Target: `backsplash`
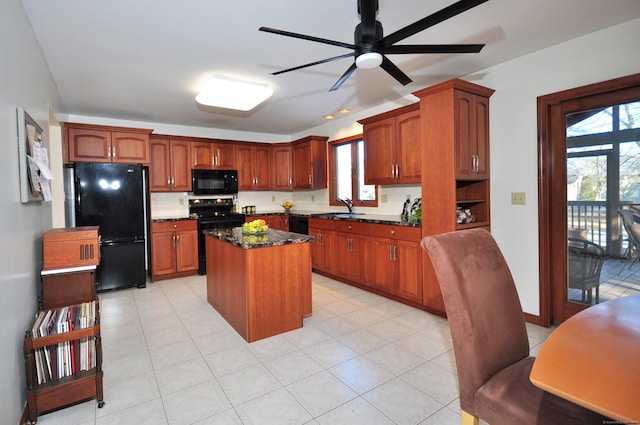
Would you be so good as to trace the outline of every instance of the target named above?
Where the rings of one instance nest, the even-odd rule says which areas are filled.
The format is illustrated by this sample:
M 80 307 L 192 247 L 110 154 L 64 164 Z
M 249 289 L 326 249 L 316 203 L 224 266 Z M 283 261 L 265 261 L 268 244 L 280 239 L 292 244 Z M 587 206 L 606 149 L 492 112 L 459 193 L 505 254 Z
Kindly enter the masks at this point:
M 329 192 L 326 188 L 321 190 L 288 192 L 266 191 L 243 191 L 238 194 L 238 208 L 249 205 L 255 205 L 257 213 L 266 212 L 283 212 L 284 210 L 281 206 L 282 202 L 289 201 L 294 204 L 292 211 L 315 211 L 320 212 L 341 211 L 347 207 L 329 205 Z M 382 186 L 378 188 L 379 204 L 378 208 L 354 207 L 354 211 L 363 213 L 400 216 L 403 204 L 408 195 L 413 199 L 421 196 L 421 189 L 419 185 L 405 186 Z M 199 197 L 186 192 L 152 192 L 151 197 L 151 219 L 183 217 L 188 217 L 188 199 Z M 381 202 L 386 197 L 387 202 Z

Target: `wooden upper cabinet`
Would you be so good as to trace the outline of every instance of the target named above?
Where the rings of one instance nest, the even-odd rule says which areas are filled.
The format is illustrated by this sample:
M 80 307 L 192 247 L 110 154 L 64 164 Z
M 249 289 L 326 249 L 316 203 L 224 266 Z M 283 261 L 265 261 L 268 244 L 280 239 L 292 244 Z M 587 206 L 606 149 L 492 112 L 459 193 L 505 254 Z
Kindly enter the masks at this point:
M 292 143 L 293 171 L 293 189 L 316 189 L 327 188 L 327 143 L 328 137 L 314 136 L 309 136 Z
M 166 191 L 174 191 L 187 192 L 191 191 L 191 143 L 187 140 L 170 140 L 152 137 L 150 141 L 150 151 L 151 155 L 150 168 L 150 190 L 155 192 Z
M 231 170 L 236 169 L 235 154 L 235 145 L 232 143 L 218 143 L 214 141 L 192 141 L 192 168 L 199 169 L 226 169 Z
M 149 164 L 150 157 L 149 154 L 149 134 L 142 134 L 122 132 L 113 132 L 111 136 L 112 142 L 112 162 L 123 163 L 138 163 Z
M 65 123 L 66 134 L 65 149 L 69 154 L 69 162 L 98 162 L 103 163 L 107 162 L 133 164 L 149 164 L 150 159 L 149 148 L 149 135 L 152 130 L 140 129 L 132 129 L 117 127 L 111 127 L 71 123 Z
M 281 145 L 276 145 L 272 146 L 272 176 L 271 181 L 273 190 L 293 190 L 293 175 L 292 152 L 292 147 L 288 144 L 283 144 Z
M 395 117 L 391 117 L 379 121 L 364 125 L 363 134 L 364 134 L 365 166 L 365 184 L 390 184 L 395 182 L 396 161 L 395 148 Z
M 149 186 L 151 191 L 171 191 L 171 167 L 170 144 L 170 140 L 157 139 L 151 138 L 150 143 L 150 156 L 151 158 L 149 172 Z
M 213 143 L 214 167 L 216 169 L 229 170 L 233 170 L 237 168 L 235 161 L 235 145 L 230 143 Z
M 359 121 L 363 126 L 365 150 L 365 184 L 394 184 L 419 183 L 421 174 L 421 156 L 422 152 L 421 133 L 421 119 L 419 105 L 415 104 Z
M 239 190 L 268 190 L 271 188 L 270 181 L 270 173 L 271 151 L 270 146 L 259 146 L 247 144 L 238 144 L 235 149 L 236 155 L 236 164 L 238 172 L 238 182 Z
M 192 160 L 192 169 L 212 169 L 214 164 L 213 149 L 213 144 L 206 142 L 195 142 L 195 141 L 191 143 L 191 148 L 192 152 L 191 156 Z
M 455 101 L 456 149 L 457 179 L 485 179 L 489 177 L 489 101 L 487 97 L 457 89 L 455 93 Z

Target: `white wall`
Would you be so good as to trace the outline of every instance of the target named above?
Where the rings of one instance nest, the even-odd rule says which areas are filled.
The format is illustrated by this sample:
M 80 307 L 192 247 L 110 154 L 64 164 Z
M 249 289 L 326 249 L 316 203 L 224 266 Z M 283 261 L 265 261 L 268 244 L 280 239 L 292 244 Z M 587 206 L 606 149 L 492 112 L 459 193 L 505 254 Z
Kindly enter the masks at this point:
M 0 357 L 0 422 L 8 424 L 18 424 L 26 399 L 25 371 L 22 344 L 25 330 L 31 326 L 37 307 L 37 291 L 42 264 L 41 243 L 43 231 L 51 228 L 51 203 L 24 204 L 20 202 L 17 140 L 16 107 L 21 106 L 46 130 L 48 126 L 49 108 L 60 110 L 60 100 L 44 59 L 22 7 L 20 0 L 3 0 L 0 4 L 0 77 L 0 144 L 2 148 L 0 159 L 0 227 L 2 250 L 0 257 Z M 45 130 L 45 142 L 49 138 Z

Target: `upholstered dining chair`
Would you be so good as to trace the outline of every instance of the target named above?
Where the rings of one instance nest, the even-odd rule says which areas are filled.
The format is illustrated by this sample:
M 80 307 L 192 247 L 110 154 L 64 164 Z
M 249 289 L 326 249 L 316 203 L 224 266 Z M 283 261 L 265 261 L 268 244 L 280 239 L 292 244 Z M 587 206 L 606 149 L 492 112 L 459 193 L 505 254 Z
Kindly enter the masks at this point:
M 529 377 L 534 358 L 529 355 L 529 342 L 523 313 L 511 272 L 497 244 L 488 231 L 478 228 L 425 237 L 420 244 L 430 256 L 443 297 L 453 343 L 458 375 L 463 425 L 479 424 L 479 418 L 492 425 L 587 424 L 601 425 L 607 418 L 540 389 L 532 384 Z

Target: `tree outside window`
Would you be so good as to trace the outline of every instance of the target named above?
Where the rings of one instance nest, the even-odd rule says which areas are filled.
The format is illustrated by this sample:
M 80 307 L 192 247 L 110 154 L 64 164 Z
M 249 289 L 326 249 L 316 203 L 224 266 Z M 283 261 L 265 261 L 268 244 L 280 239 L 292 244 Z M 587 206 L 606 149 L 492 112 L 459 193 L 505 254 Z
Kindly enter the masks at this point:
M 337 199 L 351 199 L 354 206 L 366 206 L 373 207 L 377 206 L 377 185 L 366 185 L 364 181 L 364 143 L 362 135 L 353 137 L 334 141 L 329 144 L 330 153 L 329 155 L 331 183 L 329 189 L 330 205 L 344 205 Z

